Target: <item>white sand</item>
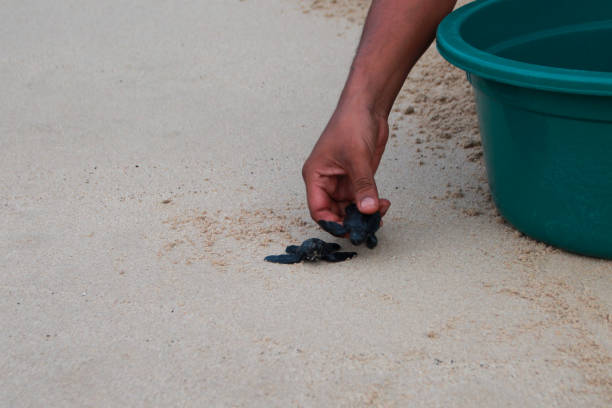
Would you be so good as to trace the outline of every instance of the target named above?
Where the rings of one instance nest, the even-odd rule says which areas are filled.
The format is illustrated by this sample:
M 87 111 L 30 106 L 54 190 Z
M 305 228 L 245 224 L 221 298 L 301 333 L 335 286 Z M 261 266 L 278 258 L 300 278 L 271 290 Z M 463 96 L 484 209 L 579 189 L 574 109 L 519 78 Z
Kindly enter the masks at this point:
M 520 236 L 500 220 L 489 199 L 469 94 L 463 74 L 448 67 L 432 52 L 415 68 L 392 117 L 393 136 L 377 178 L 381 192 L 393 202 L 375 250 L 358 249 L 359 256 L 346 263 L 286 266 L 263 263 L 262 258 L 311 236 L 327 238 L 309 219 L 299 170 L 336 102 L 359 35 L 359 8 L 349 12 L 339 0 L 311 11 L 311 1 L 271 0 L 180 2 L 132 0 L 123 2 L 7 1 L 2 7 L 0 78 L 0 192 L 0 290 L 0 406 L 220 406 L 255 407 L 319 406 L 390 407 L 415 406 L 604 407 L 612 403 L 612 263 L 564 253 Z

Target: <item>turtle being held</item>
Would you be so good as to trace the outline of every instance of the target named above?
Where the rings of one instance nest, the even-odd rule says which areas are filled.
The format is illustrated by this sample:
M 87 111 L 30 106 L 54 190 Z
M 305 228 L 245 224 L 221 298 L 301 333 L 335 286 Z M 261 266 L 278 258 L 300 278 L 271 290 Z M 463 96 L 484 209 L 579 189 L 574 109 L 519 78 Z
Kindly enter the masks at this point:
M 346 214 L 342 225 L 335 222 L 321 220 L 317 222 L 324 230 L 337 237 L 343 237 L 348 234 L 351 241 L 354 245 L 359 245 L 364 242 L 368 248 L 373 249 L 378 243 L 375 233 L 380 227 L 381 217 L 380 211 L 373 214 L 364 214 L 359 211 L 356 205 L 353 203 L 346 207 L 345 212 Z

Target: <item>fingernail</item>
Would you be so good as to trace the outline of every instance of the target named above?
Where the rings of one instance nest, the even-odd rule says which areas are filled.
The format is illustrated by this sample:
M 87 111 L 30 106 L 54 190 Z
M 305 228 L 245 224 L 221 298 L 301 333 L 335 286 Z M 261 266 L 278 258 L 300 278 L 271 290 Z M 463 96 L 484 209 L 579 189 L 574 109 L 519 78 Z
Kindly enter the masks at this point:
M 371 197 L 367 197 L 361 200 L 361 206 L 363 209 L 370 208 L 374 207 L 376 205 L 376 201 L 372 198 Z

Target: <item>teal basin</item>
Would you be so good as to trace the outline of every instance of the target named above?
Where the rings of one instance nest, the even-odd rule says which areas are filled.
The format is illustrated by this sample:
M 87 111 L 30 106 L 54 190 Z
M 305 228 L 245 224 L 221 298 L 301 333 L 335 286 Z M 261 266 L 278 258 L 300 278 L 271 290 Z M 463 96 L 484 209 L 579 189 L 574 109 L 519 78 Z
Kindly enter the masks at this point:
M 492 195 L 501 214 L 519 230 L 536 239 L 567 250 L 586 255 L 612 259 L 612 0 L 593 0 L 582 2 L 570 0 L 480 0 L 460 8 L 443 20 L 438 29 L 437 42 L 439 53 L 451 63 L 465 70 L 474 90 L 486 165 Z

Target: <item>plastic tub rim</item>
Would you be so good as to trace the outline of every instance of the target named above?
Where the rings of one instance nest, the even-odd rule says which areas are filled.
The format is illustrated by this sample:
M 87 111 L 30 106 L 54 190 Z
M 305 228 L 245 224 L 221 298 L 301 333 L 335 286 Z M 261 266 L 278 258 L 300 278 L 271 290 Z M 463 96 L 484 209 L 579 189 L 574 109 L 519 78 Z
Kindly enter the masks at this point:
M 557 92 L 604 96 L 612 96 L 612 73 L 561 68 L 527 63 L 501 57 L 481 50 L 473 46 L 463 39 L 460 29 L 468 17 L 482 9 L 506 0 L 478 0 L 456 10 L 444 19 L 437 29 L 437 48 L 441 55 L 451 63 L 466 71 L 487 79 L 521 87 Z

